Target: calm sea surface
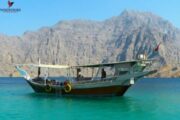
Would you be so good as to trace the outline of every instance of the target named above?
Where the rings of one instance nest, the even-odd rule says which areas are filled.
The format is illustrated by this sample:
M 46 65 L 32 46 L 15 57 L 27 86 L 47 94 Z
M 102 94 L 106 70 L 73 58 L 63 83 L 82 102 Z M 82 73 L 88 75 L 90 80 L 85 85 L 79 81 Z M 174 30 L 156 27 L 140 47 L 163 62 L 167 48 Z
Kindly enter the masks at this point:
M 124 97 L 116 97 L 94 98 L 64 98 L 57 96 L 53 95 L 41 94 L 34 93 L 32 89 L 28 85 L 22 78 L 0 78 L 0 120 L 143 120 L 180 120 L 180 78 L 178 79 L 143 79 L 139 81 L 127 91 Z

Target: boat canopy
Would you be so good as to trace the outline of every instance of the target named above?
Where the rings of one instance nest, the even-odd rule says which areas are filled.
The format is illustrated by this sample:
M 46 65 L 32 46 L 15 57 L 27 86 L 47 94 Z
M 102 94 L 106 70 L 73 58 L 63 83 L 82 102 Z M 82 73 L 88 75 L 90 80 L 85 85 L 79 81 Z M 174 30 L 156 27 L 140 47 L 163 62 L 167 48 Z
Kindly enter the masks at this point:
M 131 66 L 139 62 L 146 61 L 153 61 L 151 60 L 134 60 L 130 61 L 125 61 L 110 63 L 93 64 L 83 65 L 72 66 L 64 65 L 58 65 L 44 64 L 19 64 L 15 66 L 26 66 L 35 67 L 46 68 L 50 68 L 63 69 L 74 68 L 78 68 L 82 67 L 83 68 L 87 67 L 91 68 L 98 67 L 112 67 L 125 64 L 129 64 Z
M 94 64 L 85 65 L 73 66 L 71 66 L 75 68 L 82 67 L 112 67 L 116 65 L 125 64 L 134 64 L 138 62 L 139 61 L 133 60 L 135 61 L 124 61 L 120 62 L 108 63 Z
M 15 66 L 25 66 L 36 67 L 45 68 L 49 68 L 62 69 L 66 69 L 71 67 L 67 65 L 57 65 L 43 64 L 20 64 Z
M 111 63 L 107 63 L 95 64 L 84 65 L 72 66 L 70 66 L 75 68 L 82 67 L 113 67 L 119 65 L 125 64 L 129 64 L 133 65 L 139 62 L 143 62 L 141 61 L 147 62 L 151 62 L 155 60 L 151 59 L 153 60 L 148 59 L 150 60 L 138 60 L 124 61 Z

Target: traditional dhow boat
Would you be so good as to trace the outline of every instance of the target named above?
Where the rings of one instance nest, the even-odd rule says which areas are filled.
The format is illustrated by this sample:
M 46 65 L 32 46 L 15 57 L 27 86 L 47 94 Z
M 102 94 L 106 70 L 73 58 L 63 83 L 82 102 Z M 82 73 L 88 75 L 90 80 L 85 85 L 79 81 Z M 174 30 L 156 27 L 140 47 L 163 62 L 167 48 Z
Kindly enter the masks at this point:
M 37 67 L 38 71 L 38 73 L 37 77 L 31 78 L 29 74 L 28 74 L 26 70 L 24 70 L 22 66 L 27 66 L 25 65 L 16 65 L 17 70 L 25 79 L 33 89 L 35 92 L 40 93 L 47 93 L 56 94 L 64 96 L 122 96 L 128 89 L 131 86 L 138 80 L 143 77 L 157 72 L 157 70 L 146 70 L 146 68 L 151 66 L 153 60 L 149 60 L 145 59 L 143 55 L 139 58 L 141 59 L 130 61 L 126 61 L 115 63 L 96 64 L 88 65 L 71 66 L 61 65 L 53 65 L 39 64 L 35 65 L 35 64 L 28 65 L 28 66 Z M 46 75 L 45 76 L 41 76 L 41 71 L 43 68 L 54 69 L 58 69 L 62 70 L 64 69 L 68 71 L 66 77 L 65 76 L 63 80 L 57 80 L 56 78 L 52 78 Z M 84 73 L 83 75 L 82 75 L 82 69 L 91 69 L 91 75 L 89 78 L 89 70 L 86 78 Z

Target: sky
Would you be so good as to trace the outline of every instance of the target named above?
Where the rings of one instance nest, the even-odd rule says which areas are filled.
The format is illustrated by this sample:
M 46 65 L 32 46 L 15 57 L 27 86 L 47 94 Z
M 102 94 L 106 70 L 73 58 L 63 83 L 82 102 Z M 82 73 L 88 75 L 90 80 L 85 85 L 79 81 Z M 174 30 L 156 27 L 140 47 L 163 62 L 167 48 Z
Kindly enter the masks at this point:
M 11 35 L 21 35 L 27 31 L 35 31 L 45 26 L 52 26 L 62 20 L 85 19 L 91 20 L 102 21 L 111 17 L 120 15 L 122 11 L 127 10 L 135 10 L 145 12 L 151 12 L 165 19 L 170 21 L 175 27 L 180 28 L 180 15 L 177 14 L 180 13 L 180 0 L 11 0 L 15 4 L 9 9 L 14 9 L 18 8 L 22 11 L 15 13 L 5 13 L 0 10 L 0 34 Z M 8 9 L 8 3 L 7 5 L 8 0 L 0 0 L 0 9 Z

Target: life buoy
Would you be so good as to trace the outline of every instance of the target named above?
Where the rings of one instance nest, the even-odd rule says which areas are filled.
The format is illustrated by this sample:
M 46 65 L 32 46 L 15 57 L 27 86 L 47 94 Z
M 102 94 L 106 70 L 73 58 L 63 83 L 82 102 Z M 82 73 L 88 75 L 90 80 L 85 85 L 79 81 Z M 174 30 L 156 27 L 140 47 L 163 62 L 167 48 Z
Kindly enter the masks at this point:
M 50 85 L 46 85 L 45 90 L 47 92 L 51 92 L 52 90 L 51 86 Z
M 70 84 L 68 82 L 64 87 L 64 91 L 67 93 L 69 93 L 71 90 L 72 89 Z

